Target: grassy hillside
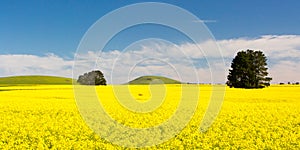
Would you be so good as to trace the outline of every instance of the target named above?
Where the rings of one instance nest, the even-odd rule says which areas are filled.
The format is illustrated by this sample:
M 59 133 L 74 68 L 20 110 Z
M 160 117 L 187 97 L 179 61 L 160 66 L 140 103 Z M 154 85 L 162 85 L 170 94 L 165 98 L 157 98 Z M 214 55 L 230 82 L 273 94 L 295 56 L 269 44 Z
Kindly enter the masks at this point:
M 65 84 L 72 84 L 72 79 L 70 78 L 61 77 L 49 76 L 12 76 L 10 77 L 1 77 L 0 80 L 0 84 L 8 84 L 12 85 L 25 84 L 46 84 L 44 85 L 53 84 L 51 85 L 58 84 L 62 85 Z
M 140 85 L 153 84 L 181 84 L 181 82 L 179 81 L 164 77 L 160 76 L 142 76 L 140 77 L 139 77 L 127 83 L 128 84 Z

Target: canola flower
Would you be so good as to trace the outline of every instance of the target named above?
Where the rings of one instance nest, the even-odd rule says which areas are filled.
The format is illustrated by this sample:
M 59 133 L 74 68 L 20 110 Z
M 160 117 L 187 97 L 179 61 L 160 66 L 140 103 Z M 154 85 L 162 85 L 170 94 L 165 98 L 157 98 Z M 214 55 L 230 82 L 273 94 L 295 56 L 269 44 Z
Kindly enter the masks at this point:
M 199 132 L 199 127 L 202 118 L 206 110 L 207 104 L 211 95 L 211 87 L 206 85 L 200 85 L 200 96 L 198 105 L 195 113 L 191 120 L 183 130 L 173 138 L 161 144 L 143 149 L 300 149 L 300 86 L 273 86 L 263 89 L 253 89 L 249 90 L 241 89 L 233 89 L 227 88 L 225 97 L 222 109 L 217 118 L 207 132 L 203 133 Z M 98 135 L 85 123 L 78 110 L 74 99 L 73 86 L 65 85 L 27 85 L 25 86 L 0 86 L 0 149 L 126 149 L 126 148 L 113 144 Z M 150 112 L 141 114 L 127 109 L 121 106 L 111 90 L 113 86 L 97 87 L 96 89 L 98 96 L 106 111 L 112 118 L 128 127 L 137 128 L 144 128 L 157 125 L 169 118 L 177 108 L 180 95 L 176 85 L 168 86 L 164 101 L 161 106 Z M 130 86 L 131 97 L 142 103 L 146 103 L 148 99 L 152 96 L 147 86 Z M 117 139 L 118 135 L 110 130 L 110 136 Z M 166 128 L 161 134 L 169 134 Z

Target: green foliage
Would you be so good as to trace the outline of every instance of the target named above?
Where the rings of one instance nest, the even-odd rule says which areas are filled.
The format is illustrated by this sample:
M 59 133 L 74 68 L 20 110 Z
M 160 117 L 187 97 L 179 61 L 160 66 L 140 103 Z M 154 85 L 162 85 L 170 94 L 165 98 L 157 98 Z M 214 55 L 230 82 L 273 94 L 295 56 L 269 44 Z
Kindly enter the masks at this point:
M 96 70 L 86 73 L 83 74 L 85 75 L 80 75 L 77 81 L 79 83 L 83 85 L 106 85 L 106 81 L 102 72 L 98 70 Z
M 240 88 L 262 88 L 266 86 L 269 86 L 272 79 L 273 78 L 267 77 L 268 74 L 267 69 L 267 59 L 265 55 L 260 51 L 248 50 L 246 51 L 242 51 L 238 52 L 236 57 L 233 60 L 231 66 L 232 69 L 229 70 L 227 85 L 231 87 Z
M 35 84 L 52 85 L 71 85 L 73 81 L 73 79 L 69 78 L 62 77 L 48 76 L 36 76 L 33 75 L 29 76 L 18 76 L 4 77 L 0 78 L 0 84 L 11 85 L 29 84 Z
M 127 83 L 129 84 L 136 85 L 140 85 L 157 84 L 181 84 L 181 82 L 179 81 L 164 77 L 160 76 L 142 76 L 140 77 L 135 79 L 129 82 Z

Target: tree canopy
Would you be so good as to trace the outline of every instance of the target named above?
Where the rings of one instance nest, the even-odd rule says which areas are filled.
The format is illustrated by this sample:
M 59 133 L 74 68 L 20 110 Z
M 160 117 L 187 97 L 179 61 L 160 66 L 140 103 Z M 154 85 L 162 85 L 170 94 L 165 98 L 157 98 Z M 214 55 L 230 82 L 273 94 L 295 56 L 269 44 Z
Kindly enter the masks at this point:
M 86 73 L 82 74 L 84 75 L 80 75 L 77 81 L 79 83 L 83 85 L 106 85 L 106 81 L 102 72 L 98 70 L 96 70 Z
M 266 86 L 269 86 L 272 79 L 272 78 L 268 77 L 267 64 L 267 59 L 265 55 L 264 55 L 262 51 L 247 50 L 245 51 L 241 51 L 237 53 L 231 64 L 231 68 L 229 71 L 229 75 L 227 76 L 228 82 L 227 80 L 227 85 L 231 87 L 240 88 L 262 88 Z

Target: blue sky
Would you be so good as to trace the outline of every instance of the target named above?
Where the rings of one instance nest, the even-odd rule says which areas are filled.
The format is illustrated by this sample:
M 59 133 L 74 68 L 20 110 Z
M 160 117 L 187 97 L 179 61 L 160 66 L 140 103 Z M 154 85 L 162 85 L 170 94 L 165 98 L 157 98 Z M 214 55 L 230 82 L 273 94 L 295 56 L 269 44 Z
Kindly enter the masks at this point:
M 142 1 L 94 1 L 73 1 L 69 0 L 39 1 L 35 0 L 21 1 L 4 0 L 0 2 L 0 20 L 1 24 L 0 33 L 0 54 L 7 54 L 15 53 L 36 54 L 53 53 L 67 57 L 72 57 L 82 36 L 91 25 L 101 17 L 107 13 L 120 7 Z M 283 34 L 300 34 L 300 2 L 296 0 L 289 0 L 285 1 L 275 0 L 264 1 L 258 0 L 249 1 L 231 0 L 226 1 L 206 0 L 194 0 L 186 2 L 180 1 L 171 2 L 169 1 L 157 1 L 160 2 L 167 2 L 183 8 L 191 12 L 203 20 L 210 20 L 217 21 L 206 24 L 217 39 L 223 39 L 243 37 L 257 37 L 270 34 L 274 35 Z
M 106 14 L 120 7 L 139 2 L 147 2 L 134 0 L 126 1 L 121 0 L 115 1 L 88 1 L 58 0 L 45 1 L 31 0 L 24 1 L 10 0 L 1 0 L 0 5 L 0 55 L 6 58 L 9 55 L 31 55 L 38 58 L 49 57 L 55 57 L 64 61 L 68 61 L 72 59 L 79 43 L 84 34 L 90 27 L 93 23 Z M 292 39 L 284 35 L 291 35 L 296 37 L 292 43 L 296 43 L 300 34 L 300 1 L 296 0 L 289 0 L 285 1 L 275 0 L 254 0 L 250 1 L 232 0 L 223 1 L 219 0 L 164 1 L 156 1 L 173 4 L 189 11 L 201 19 L 206 20 L 206 24 L 218 42 L 227 42 L 235 40 L 245 39 L 255 43 L 255 39 L 269 39 L 261 36 L 270 35 L 276 35 L 276 39 L 282 39 L 281 35 L 287 39 Z M 116 37 L 118 44 L 112 45 L 107 47 L 108 50 L 121 49 L 137 39 L 154 36 L 171 39 L 181 44 L 184 38 L 174 38 L 176 34 L 163 34 L 167 30 L 161 27 L 161 32 L 152 33 L 137 27 L 136 29 L 130 30 L 131 34 L 125 32 Z M 270 59 L 270 65 L 275 67 L 277 60 L 295 60 L 294 63 L 298 63 L 298 58 L 289 59 L 289 56 L 281 59 L 275 57 Z M 19 74 L 13 71 L 15 68 L 0 69 L 0 76 Z M 300 45 L 293 45 L 293 50 L 299 53 Z M 298 77 L 293 77 L 292 81 L 298 80 Z M 2 59 L 2 64 L 8 63 Z M 143 36 L 139 36 L 142 30 Z M 249 46 L 254 47 L 261 48 L 258 46 Z M 284 77 L 280 77 L 281 82 Z M 265 46 L 260 47 L 265 49 Z M 247 47 L 240 47 L 241 49 Z

